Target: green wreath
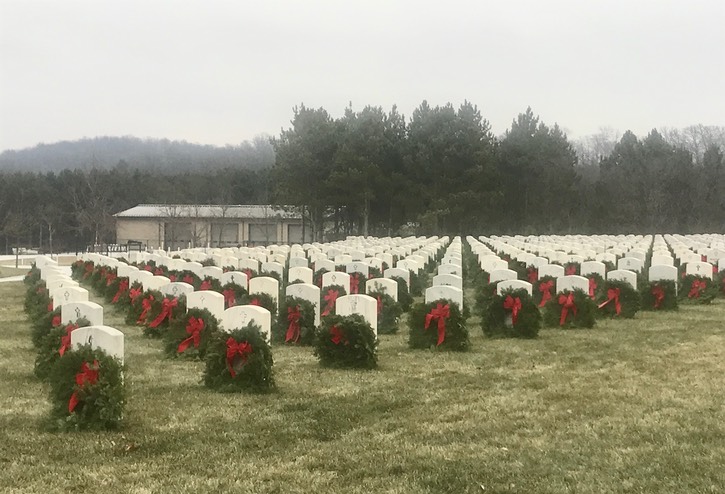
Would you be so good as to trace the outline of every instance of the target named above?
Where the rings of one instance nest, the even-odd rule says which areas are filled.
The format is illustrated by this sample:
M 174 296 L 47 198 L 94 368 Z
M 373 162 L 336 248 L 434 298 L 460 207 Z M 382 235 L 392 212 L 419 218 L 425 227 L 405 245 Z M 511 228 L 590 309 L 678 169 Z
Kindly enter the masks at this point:
M 400 318 L 403 312 L 401 304 L 395 301 L 390 295 L 383 291 L 373 291 L 367 294 L 376 299 L 378 305 L 377 322 L 377 330 L 378 334 L 396 334 L 399 328 Z
M 34 374 L 39 378 L 43 380 L 47 378 L 53 366 L 66 352 L 71 350 L 70 345 L 70 335 L 71 331 L 80 327 L 90 326 L 90 322 L 85 318 L 81 318 L 71 323 L 54 326 L 42 340 L 38 348 L 34 368 Z
M 315 336 L 315 309 L 313 304 L 307 300 L 297 297 L 291 296 L 287 296 L 280 308 L 277 324 L 273 328 L 272 336 L 275 341 L 293 344 L 305 345 L 309 345 L 313 344 Z
M 210 340 L 219 330 L 219 321 L 207 309 L 189 308 L 185 314 L 179 316 L 169 323 L 168 328 L 164 335 L 164 353 L 169 358 L 204 359 Z
M 250 323 L 241 329 L 237 328 L 229 332 L 220 331 L 213 335 L 207 348 L 205 359 L 205 367 L 203 379 L 204 385 L 219 392 L 238 392 L 243 391 L 260 393 L 271 392 L 275 387 L 273 372 L 273 358 L 271 349 L 264 336 L 261 332 L 259 326 Z
M 249 294 L 249 293 L 242 297 L 241 298 L 241 302 L 236 305 L 254 305 L 262 307 L 268 310 L 271 314 L 273 319 L 277 316 L 277 312 L 274 299 L 270 295 L 266 293 L 259 293 Z
M 590 291 L 589 295 L 592 295 L 591 290 L 593 287 L 594 295 L 593 300 L 598 300 L 606 296 L 606 280 L 602 276 L 597 273 L 590 273 L 585 276 L 589 281 Z
M 84 271 L 85 261 L 81 260 L 82 259 L 78 259 L 71 264 L 71 275 L 72 279 L 76 280 L 80 280 Z M 40 273 L 38 269 L 38 276 Z M 35 268 L 35 265 L 32 266 Z
M 59 326 L 61 323 L 61 307 L 57 307 L 51 311 L 38 312 L 38 317 L 32 321 L 32 326 L 31 339 L 33 344 L 36 348 L 40 348 L 43 340 L 55 326 Z
M 126 391 L 122 376 L 123 366 L 118 359 L 110 356 L 100 349 L 92 349 L 90 345 L 83 345 L 66 352 L 55 364 L 49 374 L 51 411 L 49 417 L 49 426 L 60 431 L 74 430 L 98 430 L 115 429 L 120 426 L 125 405 Z
M 126 310 L 125 322 L 129 325 L 135 325 L 139 324 L 138 321 L 143 310 L 142 300 L 150 294 L 150 291 L 144 291 L 142 283 L 137 281 L 133 283 L 129 289 L 128 297 L 124 303 Z
M 543 317 L 544 325 L 548 327 L 575 328 L 590 328 L 594 326 L 597 307 L 596 303 L 583 291 L 576 288 L 573 292 L 565 290 L 553 296 L 551 300 L 546 303 L 543 310 Z M 576 308 L 576 314 L 573 308 L 567 307 L 570 303 L 569 295 L 572 296 L 574 305 Z
M 715 276 L 716 285 L 719 287 L 720 293 L 723 296 L 725 296 L 725 270 L 720 270 Z
M 29 285 L 26 291 L 24 302 L 24 310 L 30 320 L 34 321 L 45 315 L 48 311 L 51 301 L 49 292 L 44 281 L 39 281 L 32 285 Z
M 581 271 L 580 263 L 576 262 L 568 262 L 564 264 L 565 275 L 578 275 Z
M 329 272 L 330 271 L 324 268 L 320 268 L 320 269 L 315 271 L 313 277 L 314 285 L 315 283 L 318 287 L 322 288 L 322 278 L 324 274 Z
M 327 285 L 321 292 L 321 301 L 320 306 L 321 314 L 321 318 L 336 314 L 336 306 L 335 299 L 347 295 L 345 288 L 341 285 Z M 337 297 L 334 296 L 334 292 L 337 292 Z
M 410 270 L 410 292 L 412 296 L 422 296 L 425 288 L 427 287 L 428 275 L 424 273 L 420 275 Z
M 474 313 L 482 319 L 486 317 L 486 313 L 493 297 L 495 297 L 497 292 L 497 283 L 486 283 L 475 286 L 475 290 Z
M 224 297 L 225 301 L 225 309 L 238 305 L 244 300 L 246 300 L 248 293 L 246 289 L 240 285 L 236 283 L 229 282 L 222 287 L 221 292 Z
M 354 273 L 349 273 L 350 279 L 351 294 L 366 294 L 366 284 L 367 280 L 363 274 L 359 272 L 352 272 Z M 353 291 L 353 287 L 357 281 L 357 292 Z
M 357 314 L 347 316 L 331 315 L 323 319 L 320 327 L 316 333 L 314 352 L 323 367 L 342 368 L 359 368 L 372 369 L 377 367 L 377 340 L 371 327 L 361 315 Z
M 496 294 L 491 298 L 485 315 L 482 319 L 482 329 L 485 336 L 492 338 L 502 337 L 519 338 L 536 338 L 542 323 L 542 316 L 532 297 L 526 289 L 506 289 L 500 295 Z M 514 322 L 514 312 L 516 312 L 516 317 Z
M 634 318 L 636 313 L 641 309 L 642 302 L 640 293 L 627 282 L 620 280 L 607 280 L 604 285 L 603 295 L 597 299 L 599 310 L 597 314 L 604 317 L 613 317 L 629 319 Z M 617 314 L 617 309 L 618 305 L 620 310 L 619 314 Z
M 222 292 L 222 286 L 220 281 L 216 278 L 210 276 L 206 276 L 200 283 L 198 288 L 195 288 L 195 290 L 200 291 L 214 291 L 220 293 Z
M 41 274 L 40 270 L 36 266 L 34 262 L 30 269 L 23 279 L 23 283 L 27 286 L 34 286 L 37 282 L 41 281 Z
M 433 349 L 453 351 L 466 351 L 470 348 L 469 334 L 459 306 L 449 300 L 441 299 L 432 302 L 415 304 L 411 310 L 408 320 L 410 330 L 408 343 L 412 349 Z M 442 318 L 445 322 L 445 326 L 440 322 Z
M 145 320 L 143 328 L 143 334 L 148 337 L 155 338 L 160 338 L 164 336 L 171 322 L 175 320 L 186 313 L 186 296 L 182 294 L 179 298 L 172 295 L 163 295 L 159 293 L 160 297 L 155 297 L 151 304 L 151 308 Z
M 396 281 L 398 286 L 397 290 L 398 296 L 398 300 L 404 312 L 408 312 L 411 307 L 413 302 L 413 298 L 409 292 L 407 282 L 402 277 L 394 276 L 389 279 Z
M 640 293 L 642 301 L 642 310 L 655 310 L 670 311 L 679 309 L 676 286 L 676 282 L 672 280 L 661 280 L 650 282 L 644 286 Z
M 719 287 L 708 277 L 704 277 L 692 275 L 686 275 L 682 281 L 678 295 L 680 303 L 687 304 L 709 304 L 718 296 Z

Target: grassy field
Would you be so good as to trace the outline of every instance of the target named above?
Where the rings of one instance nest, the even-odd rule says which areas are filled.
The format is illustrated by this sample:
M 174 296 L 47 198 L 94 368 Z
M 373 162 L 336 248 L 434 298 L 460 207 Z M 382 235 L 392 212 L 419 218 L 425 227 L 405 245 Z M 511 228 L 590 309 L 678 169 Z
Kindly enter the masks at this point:
M 0 278 L 20 275 L 24 275 L 28 272 L 29 268 L 25 267 L 16 268 L 8 266 L 0 266 Z
M 690 493 L 725 492 L 725 302 L 721 299 L 711 306 L 687 306 L 675 314 L 640 313 L 635 321 L 603 321 L 593 330 L 565 331 L 545 328 L 537 341 L 485 340 L 475 318 L 469 321 L 473 351 L 461 355 L 408 350 L 405 333 L 380 338 L 378 371 L 339 371 L 321 369 L 309 348 L 274 347 L 277 393 L 263 396 L 215 394 L 200 386 L 202 363 L 168 361 L 161 356 L 161 342 L 142 338 L 139 329 L 124 325 L 122 316 L 108 309 L 105 321 L 125 332 L 129 394 L 125 429 L 116 433 L 42 433 L 41 422 L 47 410 L 47 388 L 32 375 L 34 352 L 22 306 L 22 283 L 0 283 L 0 315 L 4 323 L 0 352 L 2 415 L 0 426 L 0 492 L 71 492 L 420 493 L 608 493 L 635 492 Z

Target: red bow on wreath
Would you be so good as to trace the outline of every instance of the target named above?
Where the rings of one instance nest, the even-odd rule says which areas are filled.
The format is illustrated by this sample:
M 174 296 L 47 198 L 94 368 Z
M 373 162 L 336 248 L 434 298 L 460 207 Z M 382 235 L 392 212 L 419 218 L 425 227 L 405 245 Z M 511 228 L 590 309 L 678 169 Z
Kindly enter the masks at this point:
M 515 297 L 515 298 L 510 295 L 508 295 L 504 301 L 503 305 L 504 309 L 512 311 L 512 324 L 516 325 L 518 317 L 518 314 L 522 307 L 522 303 L 520 297 Z
M 61 345 L 58 351 L 59 355 L 63 356 L 65 352 L 71 345 L 71 332 L 79 327 L 78 325 L 72 323 L 66 326 L 66 334 L 62 336 L 61 341 Z
M 528 268 L 527 274 L 527 278 L 529 283 L 534 283 L 539 280 L 538 279 L 538 269 L 534 268 Z
M 249 305 L 260 306 L 261 306 L 260 302 L 258 298 L 253 298 L 249 303 Z
M 299 305 L 292 307 L 288 307 L 288 321 L 289 323 L 285 339 L 286 343 L 291 342 L 298 343 L 300 338 L 300 331 L 301 329 L 300 324 L 301 314 Z
M 379 317 L 382 314 L 383 310 L 383 302 L 380 295 L 378 295 L 377 298 L 377 313 Z
M 543 307 L 551 298 L 551 291 L 554 286 L 553 280 L 548 280 L 550 281 L 542 282 L 539 286 L 539 290 L 542 294 L 542 298 L 539 307 Z
M 342 329 L 335 325 L 330 328 L 331 342 L 337 345 L 343 342 L 347 345 L 349 342 L 346 337 Z
M 233 289 L 227 289 L 223 291 L 223 294 L 226 306 L 228 308 L 232 307 L 236 305 L 236 301 L 235 292 Z
M 450 316 L 450 308 L 449 303 L 445 305 L 438 303 L 436 308 L 434 308 L 426 315 L 425 322 L 425 329 L 427 330 L 433 320 L 437 320 L 438 322 L 437 326 L 438 334 L 437 346 L 441 345 L 445 339 L 446 321 Z
M 93 264 L 87 264 L 85 268 L 85 272 L 83 276 L 84 279 L 88 278 L 91 274 L 93 272 L 94 266 Z
M 595 292 L 598 287 L 595 278 L 591 277 L 593 278 L 589 278 L 589 294 L 590 298 L 594 299 L 595 297 Z
M 358 294 L 359 292 L 359 285 L 360 281 L 359 277 L 359 273 L 354 273 L 350 278 L 350 286 L 351 294 Z
M 324 297 L 324 299 L 327 304 L 321 315 L 322 317 L 329 315 L 332 310 L 334 309 L 336 301 L 339 295 L 339 291 L 330 289 Z
M 577 308 L 574 301 L 574 294 L 570 292 L 567 296 L 563 294 L 559 296 L 558 302 L 562 307 L 561 311 L 560 324 L 562 327 L 565 323 L 570 310 L 575 317 L 577 313 Z
M 654 297 L 654 308 L 656 309 L 660 308 L 661 305 L 664 300 L 665 296 L 665 292 L 663 288 L 659 285 L 652 286 L 651 292 Z
M 226 361 L 228 369 L 232 378 L 236 378 L 236 373 L 233 367 L 234 358 L 237 354 L 241 357 L 243 364 L 247 363 L 248 356 L 253 352 L 252 345 L 246 341 L 239 343 L 230 337 L 226 342 L 227 348 L 226 357 Z
M 171 299 L 165 298 L 162 302 L 162 309 L 159 315 L 149 325 L 149 327 L 154 328 L 158 327 L 163 321 L 167 319 L 171 320 L 172 313 L 173 309 L 178 305 L 178 301 L 175 297 Z
M 81 388 L 85 387 L 87 385 L 93 385 L 97 383 L 99 375 L 99 364 L 97 360 L 94 361 L 91 368 L 86 361 L 82 363 L 80 372 L 75 375 L 76 385 Z M 74 391 L 70 398 L 68 405 L 69 414 L 73 412 L 79 402 L 78 392 Z
M 565 275 L 576 275 L 577 267 L 574 265 L 570 265 L 565 268 Z
M 205 326 L 204 322 L 202 318 L 195 318 L 193 316 L 189 318 L 186 328 L 186 333 L 190 335 L 188 338 L 183 340 L 178 346 L 177 353 L 182 353 L 193 343 L 194 347 L 198 348 L 200 343 L 201 333 Z
M 117 275 L 115 273 L 111 272 L 106 275 L 106 286 L 110 286 L 115 280 L 117 277 Z
M 122 279 L 119 284 L 119 288 L 112 300 L 112 303 L 115 304 L 119 301 L 120 297 L 128 290 L 129 286 L 129 280 L 127 279 Z
M 132 288 L 129 292 L 129 297 L 132 303 L 140 296 L 142 295 L 142 290 L 138 288 Z
M 176 282 L 177 280 L 177 276 L 173 274 L 170 274 L 169 277 L 170 282 Z
M 212 284 L 209 280 L 205 279 L 206 280 L 203 280 L 200 286 L 199 291 L 207 291 L 211 289 L 212 285 Z
M 604 302 L 599 305 L 598 308 L 602 308 L 614 300 L 615 306 L 615 311 L 618 316 L 621 312 L 621 304 L 619 299 L 620 295 L 620 288 L 610 288 L 607 292 L 608 299 Z
M 192 285 L 194 284 L 194 277 L 190 275 L 186 274 L 182 279 L 182 282 Z
M 155 272 L 154 270 L 154 275 L 158 276 L 162 276 L 164 274 L 164 270 L 163 269 L 159 267 L 160 268 L 156 268 Z
M 690 298 L 699 298 L 701 293 L 706 289 L 707 285 L 704 280 L 699 280 L 695 279 L 692 283 L 690 291 L 687 296 Z
M 142 300 L 142 307 L 143 309 L 136 324 L 141 324 L 145 323 L 148 313 L 152 307 L 152 302 L 156 299 L 154 299 L 153 295 L 149 295 L 148 297 Z

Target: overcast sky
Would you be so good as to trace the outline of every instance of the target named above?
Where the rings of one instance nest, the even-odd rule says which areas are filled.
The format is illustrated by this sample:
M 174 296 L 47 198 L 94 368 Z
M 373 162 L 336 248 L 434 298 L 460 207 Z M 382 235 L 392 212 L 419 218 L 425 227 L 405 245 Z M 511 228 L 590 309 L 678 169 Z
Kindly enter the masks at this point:
M 721 0 L 489 0 L 469 1 L 285 0 L 227 1 L 89 0 L 0 0 L 0 150 L 102 135 L 165 138 L 208 144 L 236 144 L 262 133 L 276 135 L 289 125 L 295 104 L 324 108 L 337 118 L 351 102 L 356 111 L 370 104 L 389 110 L 394 103 L 406 117 L 425 99 L 432 105 L 475 103 L 497 134 L 502 134 L 517 115 L 529 106 L 548 124 L 558 123 L 573 139 L 594 133 L 604 127 L 644 135 L 653 127 L 683 127 L 694 124 L 725 125 L 725 3 Z

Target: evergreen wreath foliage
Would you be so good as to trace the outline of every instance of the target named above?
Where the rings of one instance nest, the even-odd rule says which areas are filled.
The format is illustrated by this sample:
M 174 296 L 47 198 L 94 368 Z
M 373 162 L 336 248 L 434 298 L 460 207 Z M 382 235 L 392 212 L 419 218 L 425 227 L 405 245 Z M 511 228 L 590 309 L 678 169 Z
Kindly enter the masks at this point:
M 52 328 L 61 324 L 61 308 L 57 307 L 51 311 L 38 312 L 38 317 L 32 321 L 32 326 L 31 339 L 33 344 L 36 348 L 40 348 L 43 340 L 50 332 Z
M 725 296 L 725 270 L 720 270 L 715 276 L 715 282 L 717 287 L 719 287 L 719 291 L 721 296 Z
M 82 327 L 90 326 L 90 322 L 85 318 L 80 318 L 74 322 L 67 324 L 63 324 L 53 327 L 41 341 L 37 352 L 34 368 L 34 373 L 38 378 L 43 379 L 47 378 L 53 366 L 57 360 L 61 358 L 60 349 L 63 348 L 63 352 L 71 350 L 70 345 L 70 331 Z
M 222 292 L 222 286 L 220 281 L 216 278 L 210 276 L 206 276 L 200 283 L 198 288 L 195 288 L 195 290 L 200 291 L 204 291 L 208 290 L 213 291 L 220 293 Z
M 394 276 L 390 278 L 398 283 L 398 302 L 404 312 L 408 312 L 411 307 L 413 302 L 413 298 L 409 292 L 407 282 L 402 277 Z
M 221 288 L 221 292 L 225 298 L 225 309 L 238 305 L 240 305 L 242 301 L 246 300 L 248 293 L 246 289 L 239 284 L 230 282 L 226 284 Z M 232 297 L 234 303 L 232 303 Z
M 256 305 L 262 307 L 270 311 L 273 321 L 277 314 L 275 302 L 273 298 L 269 294 L 265 293 L 259 293 L 249 294 L 249 293 L 241 298 L 241 304 L 239 301 L 236 305 Z
M 262 270 L 260 276 L 264 277 L 268 277 L 276 279 L 279 283 L 279 286 L 283 286 L 283 278 L 278 272 L 274 271 L 272 271 Z
M 179 316 L 169 323 L 168 327 L 164 334 L 164 351 L 166 356 L 170 358 L 203 359 L 205 355 L 210 341 L 219 330 L 219 321 L 207 309 L 189 308 L 186 313 Z
M 491 338 L 501 337 L 524 338 L 536 338 L 542 323 L 542 316 L 532 297 L 526 289 L 506 289 L 499 295 L 497 294 L 490 298 L 489 305 L 481 322 L 484 335 Z M 513 322 L 513 308 L 508 306 L 513 303 L 517 305 L 517 313 L 516 322 Z
M 33 263 L 30 270 L 26 274 L 23 279 L 23 283 L 28 287 L 34 285 L 41 280 L 41 274 L 40 269 L 36 267 L 35 263 Z
M 689 274 L 685 276 L 682 281 L 678 294 L 679 299 L 679 303 L 688 304 L 709 304 L 717 297 L 719 289 L 715 282 L 708 277 L 697 276 Z M 698 284 L 701 288 L 697 288 Z
M 323 367 L 340 368 L 357 368 L 372 369 L 377 367 L 377 340 L 371 327 L 361 315 L 357 314 L 347 316 L 331 315 L 323 319 L 320 327 L 316 333 L 314 352 Z
M 82 259 L 78 259 L 71 264 L 71 278 L 77 281 L 80 280 L 84 271 L 85 263 Z
M 425 273 L 419 275 L 419 274 L 413 271 L 410 271 L 410 292 L 413 297 L 422 296 L 425 288 L 426 288 L 428 280 L 428 275 Z
M 129 289 L 128 295 L 123 303 L 118 306 L 122 308 L 125 306 L 126 313 L 125 320 L 126 324 L 132 325 L 136 325 L 142 311 L 143 310 L 142 301 L 147 294 L 143 289 L 142 283 L 137 281 L 133 283 Z M 135 298 L 131 297 L 135 294 Z
M 274 341 L 303 345 L 312 345 L 314 341 L 316 328 L 315 323 L 315 308 L 313 304 L 307 300 L 297 297 L 291 296 L 287 296 L 280 308 L 277 324 L 273 326 L 272 336 Z M 299 318 L 296 322 L 299 332 L 295 335 L 294 326 L 294 322 L 290 320 L 290 315 L 294 313 L 296 307 L 299 311 Z M 287 341 L 288 332 L 290 334 L 291 340 Z
M 362 273 L 358 272 L 349 273 L 350 277 L 351 294 L 366 294 L 366 285 L 367 279 Z M 357 281 L 357 292 L 353 291 L 353 287 Z
M 408 343 L 412 349 L 433 349 L 453 351 L 467 351 L 470 346 L 469 333 L 460 309 L 458 305 L 449 300 L 441 299 L 428 303 L 419 303 L 414 305 L 408 317 L 408 323 L 410 330 Z M 448 305 L 448 316 L 445 320 L 445 337 L 439 345 L 439 318 L 431 319 L 426 329 L 426 322 L 430 313 Z
M 401 304 L 395 301 L 389 294 L 384 291 L 373 291 L 367 294 L 376 299 L 378 305 L 377 324 L 377 330 L 378 334 L 396 334 L 399 328 L 400 318 L 403 312 Z
M 383 277 L 382 272 L 381 270 L 374 266 L 370 266 L 369 269 L 368 275 L 368 279 L 378 278 L 382 278 Z
M 543 317 L 544 325 L 548 327 L 575 328 L 589 328 L 594 327 L 597 307 L 596 303 L 583 291 L 576 288 L 573 292 L 565 290 L 554 295 L 551 300 L 547 302 L 543 309 Z M 567 298 L 571 293 L 573 296 L 573 300 L 577 310 L 575 315 L 573 310 L 569 309 L 563 325 L 561 323 L 562 311 L 564 306 L 562 297 Z
M 620 280 L 607 280 L 604 285 L 603 295 L 597 299 L 598 305 L 598 315 L 606 317 L 613 317 L 629 319 L 634 318 L 636 313 L 641 309 L 642 302 L 640 292 L 631 286 L 628 282 Z M 616 314 L 616 299 L 609 299 L 610 290 L 619 290 L 619 297 L 620 313 Z
M 492 298 L 496 295 L 497 289 L 497 283 L 491 283 L 485 282 L 480 285 L 476 285 L 474 288 L 474 294 L 475 298 L 474 303 L 474 314 L 484 319 Z
M 313 280 L 314 284 L 321 288 L 322 288 L 322 278 L 325 273 L 329 272 L 330 271 L 324 268 L 320 268 L 320 269 L 315 271 L 313 276 Z
M 330 292 L 338 292 L 337 298 L 347 295 L 345 288 L 341 285 L 328 285 L 321 290 L 321 302 L 320 306 L 321 310 L 321 318 L 327 317 L 326 316 L 325 312 L 328 311 L 328 315 L 332 315 L 336 314 L 336 303 L 331 305 L 326 298 L 330 296 Z
M 642 303 L 642 310 L 670 311 L 679 309 L 676 286 L 676 282 L 672 280 L 660 280 L 647 283 L 640 292 Z
M 203 380 L 205 386 L 219 392 L 245 392 L 264 393 L 274 390 L 275 386 L 273 371 L 273 358 L 271 348 L 261 331 L 259 326 L 251 323 L 242 328 L 236 328 L 229 332 L 220 331 L 213 335 L 207 347 Z M 236 347 L 237 351 L 233 353 L 231 349 Z
M 122 376 L 123 366 L 119 360 L 110 356 L 100 349 L 92 349 L 90 345 L 83 345 L 65 353 L 54 365 L 49 374 L 51 411 L 49 418 L 49 426 L 54 429 L 63 431 L 74 430 L 105 430 L 118 428 L 122 420 L 126 397 L 126 391 Z M 85 366 L 90 372 L 97 371 L 95 378 L 80 379 Z M 74 394 L 77 399 L 77 404 L 73 411 L 69 410 Z
M 24 311 L 32 322 L 43 316 L 48 310 L 49 305 L 51 302 L 49 292 L 44 281 L 37 281 L 37 282 L 27 287 L 24 302 Z
M 594 295 L 593 299 L 598 300 L 602 297 L 606 295 L 606 291 L 605 284 L 606 286 L 606 281 L 602 276 L 597 273 L 590 273 L 585 276 L 589 281 L 590 287 L 594 287 Z M 591 298 L 591 291 L 589 294 Z
M 581 271 L 580 263 L 576 262 L 568 262 L 564 264 L 565 274 L 566 275 L 578 275 Z
M 151 307 L 143 327 L 143 334 L 148 337 L 155 338 L 162 338 L 171 323 L 186 312 L 186 298 L 183 294 L 178 297 L 171 295 L 164 295 L 159 292 L 160 297 L 155 297 L 151 303 Z M 163 316 L 164 308 L 166 304 L 170 304 L 170 313 L 165 317 Z

